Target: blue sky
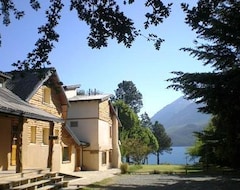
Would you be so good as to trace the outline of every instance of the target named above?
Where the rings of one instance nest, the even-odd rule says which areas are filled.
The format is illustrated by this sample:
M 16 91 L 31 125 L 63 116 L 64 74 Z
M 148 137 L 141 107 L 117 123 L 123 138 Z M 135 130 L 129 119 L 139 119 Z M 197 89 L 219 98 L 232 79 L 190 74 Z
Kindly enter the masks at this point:
M 99 50 L 94 50 L 87 46 L 87 38 L 88 26 L 84 23 L 79 21 L 74 11 L 69 13 L 67 5 L 64 7 L 62 19 L 57 29 L 61 37 L 59 43 L 55 43 L 55 48 L 50 55 L 51 65 L 57 69 L 58 74 L 64 85 L 81 84 L 81 89 L 87 90 L 89 89 L 96 89 L 104 93 L 109 93 L 114 94 L 118 84 L 125 80 L 131 80 L 142 94 L 144 106 L 140 112 L 147 112 L 150 117 L 162 108 L 182 95 L 182 93 L 166 88 L 170 84 L 165 80 L 175 76 L 169 73 L 172 71 L 197 72 L 209 71 L 211 68 L 203 67 L 201 63 L 187 54 L 178 50 L 182 47 L 193 47 L 193 41 L 196 37 L 194 32 L 184 23 L 184 14 L 180 8 L 180 0 L 174 3 L 171 16 L 165 20 L 163 24 L 156 28 L 152 28 L 159 36 L 166 39 L 159 51 L 155 50 L 152 43 L 141 37 L 136 40 L 130 49 L 126 48 L 121 44 L 117 44 L 116 40 L 110 40 L 107 48 L 103 48 Z M 34 44 L 37 38 L 37 27 L 44 23 L 45 19 L 41 11 L 33 14 L 26 0 L 26 4 L 21 2 L 20 7 L 27 11 L 27 14 L 23 20 L 19 21 L 13 21 L 11 25 L 7 27 L 1 26 L 0 30 L 2 35 L 2 46 L 0 49 L 0 70 L 7 71 L 16 69 L 10 65 L 19 59 L 23 60 L 28 52 L 34 48 Z M 127 14 L 134 19 L 137 27 L 142 27 L 143 19 L 142 12 L 144 8 L 142 1 L 138 1 L 133 5 L 124 9 Z M 195 0 L 181 0 L 194 4 Z M 170 2 L 169 0 L 163 2 Z

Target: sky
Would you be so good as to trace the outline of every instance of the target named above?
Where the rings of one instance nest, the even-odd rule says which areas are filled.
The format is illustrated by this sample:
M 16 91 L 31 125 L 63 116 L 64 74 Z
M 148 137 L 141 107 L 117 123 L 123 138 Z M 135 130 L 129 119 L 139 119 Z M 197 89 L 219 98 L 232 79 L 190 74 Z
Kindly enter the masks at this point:
M 65 6 L 63 10 L 62 18 L 56 31 L 60 34 L 59 42 L 55 44 L 55 48 L 49 58 L 52 63 L 51 67 L 55 67 L 59 77 L 64 85 L 69 85 L 80 84 L 82 90 L 95 89 L 103 93 L 115 94 L 114 91 L 123 80 L 132 81 L 143 96 L 143 106 L 141 113 L 146 112 L 151 117 L 161 109 L 183 95 L 181 92 L 177 92 L 172 89 L 167 89 L 167 86 L 171 84 L 165 80 L 174 77 L 171 71 L 196 72 L 206 72 L 211 69 L 203 66 L 201 62 L 192 57 L 188 53 L 178 50 L 183 47 L 194 47 L 193 41 L 196 39 L 196 35 L 189 26 L 184 23 L 184 14 L 180 7 L 180 1 L 175 0 L 172 9 L 171 15 L 163 23 L 157 27 L 153 27 L 152 30 L 165 40 L 159 51 L 155 50 L 153 43 L 149 42 L 144 38 L 140 37 L 134 41 L 131 48 L 126 48 L 123 44 L 119 44 L 114 40 L 109 40 L 108 47 L 100 49 L 94 50 L 87 46 L 87 42 L 86 38 L 89 30 L 88 26 L 77 18 L 76 12 L 69 12 L 69 7 Z M 0 25 L 0 30 L 2 37 L 2 45 L 0 48 L 0 70 L 4 72 L 16 69 L 10 65 L 18 60 L 24 60 L 28 52 L 32 50 L 38 37 L 37 31 L 37 27 L 44 23 L 45 19 L 42 11 L 35 12 L 30 9 L 27 0 L 26 3 L 21 2 L 18 6 L 22 9 L 27 11 L 25 17 L 19 21 L 14 21 L 7 27 Z M 132 5 L 124 8 L 124 12 L 132 18 L 137 27 L 142 27 L 145 9 L 143 5 L 143 1 L 137 1 Z M 195 5 L 196 0 L 181 0 Z M 164 2 L 172 2 L 169 0 L 164 0 Z

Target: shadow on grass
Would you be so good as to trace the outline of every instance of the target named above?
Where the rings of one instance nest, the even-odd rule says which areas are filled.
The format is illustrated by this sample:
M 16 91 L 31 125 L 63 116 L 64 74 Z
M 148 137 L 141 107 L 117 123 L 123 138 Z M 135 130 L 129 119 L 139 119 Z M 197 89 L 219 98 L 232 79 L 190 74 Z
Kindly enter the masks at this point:
M 109 183 L 103 184 L 94 184 L 89 186 L 85 189 L 107 189 L 118 190 L 123 189 L 127 190 L 134 189 L 138 189 L 142 190 L 147 189 L 174 190 L 196 190 L 194 189 L 201 190 L 231 190 L 240 189 L 240 178 L 231 176 L 212 176 L 196 174 L 194 175 L 140 175 L 137 174 L 133 175 L 122 175 L 114 177 Z

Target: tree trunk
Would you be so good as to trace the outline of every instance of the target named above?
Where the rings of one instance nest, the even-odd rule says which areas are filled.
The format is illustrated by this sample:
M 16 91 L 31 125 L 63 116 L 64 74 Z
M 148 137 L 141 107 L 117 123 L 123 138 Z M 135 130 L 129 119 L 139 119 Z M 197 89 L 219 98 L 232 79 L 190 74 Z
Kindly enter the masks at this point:
M 157 163 L 159 166 L 160 162 L 160 153 L 157 153 Z
M 129 155 L 126 155 L 126 162 L 129 163 L 130 163 L 130 159 Z
M 49 146 L 48 157 L 48 161 L 47 168 L 50 168 L 50 171 L 52 171 L 52 163 L 53 149 L 53 138 L 52 138 L 53 136 L 54 122 L 50 122 L 49 135 Z
M 16 173 L 21 173 L 22 171 L 22 138 L 23 126 L 23 122 L 24 118 L 23 117 L 19 117 L 17 132 L 17 136 L 16 134 L 17 139 L 16 144 L 17 144 L 16 153 Z

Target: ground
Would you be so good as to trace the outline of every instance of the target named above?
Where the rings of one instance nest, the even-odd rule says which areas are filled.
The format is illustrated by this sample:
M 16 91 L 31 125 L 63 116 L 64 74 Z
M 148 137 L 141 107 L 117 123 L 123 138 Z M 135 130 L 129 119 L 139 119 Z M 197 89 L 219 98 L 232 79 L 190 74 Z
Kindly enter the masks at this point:
M 240 178 L 231 176 L 205 176 L 197 175 L 199 176 L 193 175 L 163 175 L 151 174 L 153 175 L 145 174 L 139 175 L 118 175 L 114 177 L 109 180 L 103 185 L 93 185 L 89 188 L 92 189 L 118 190 L 123 189 L 127 190 L 134 189 L 142 190 L 147 189 L 175 190 L 229 190 L 233 190 L 240 189 Z

